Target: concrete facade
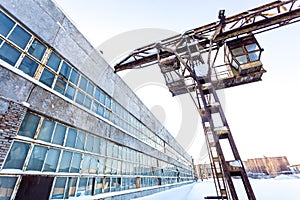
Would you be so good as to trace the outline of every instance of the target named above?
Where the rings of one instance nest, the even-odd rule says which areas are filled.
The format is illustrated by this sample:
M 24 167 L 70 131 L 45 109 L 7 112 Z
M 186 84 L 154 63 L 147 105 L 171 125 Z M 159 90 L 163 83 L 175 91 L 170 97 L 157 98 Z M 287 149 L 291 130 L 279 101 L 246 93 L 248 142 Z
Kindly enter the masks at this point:
M 73 196 L 88 195 L 95 199 L 103 198 L 128 199 L 132 197 L 131 189 L 138 189 L 134 196 L 141 196 L 173 187 L 188 183 L 193 179 L 192 159 L 122 80 L 85 38 L 57 6 L 51 0 L 28 0 L 24 1 L 8 0 L 0 3 L 1 15 L 0 26 L 9 29 L 7 33 L 0 31 L 0 163 L 0 185 L 6 183 L 0 191 L 0 195 L 9 199 L 28 199 L 32 196 L 40 195 L 40 199 L 67 199 Z M 77 133 L 84 133 L 83 149 L 67 146 L 72 129 Z M 42 182 L 47 190 L 42 194 L 26 189 L 26 185 L 34 179 Z M 68 172 L 72 172 L 73 163 L 76 155 L 80 155 L 79 163 L 74 173 L 70 174 L 66 173 L 65 159 L 68 154 L 72 154 L 70 160 Z M 58 153 L 55 169 L 51 173 L 45 169 L 49 168 L 50 156 L 54 151 Z M 53 125 L 51 139 L 47 140 L 41 136 L 47 123 Z M 49 67 L 50 60 L 55 54 L 60 60 L 59 67 L 54 70 Z M 25 153 L 21 160 L 14 160 L 18 147 L 23 147 Z M 19 39 L 14 35 L 21 34 L 30 36 L 25 48 L 19 45 L 26 39 Z M 96 98 L 96 91 L 100 91 L 106 100 L 102 102 Z M 71 80 L 73 72 L 79 73 L 76 85 Z M 55 140 L 57 133 L 61 134 L 61 144 Z M 83 90 L 81 84 L 86 78 L 88 85 Z M 101 115 L 95 108 L 95 104 L 102 108 Z M 94 149 L 105 147 L 105 151 L 100 153 Z M 84 103 L 79 101 L 79 94 L 83 94 Z M 31 74 L 24 69 L 32 70 L 36 65 L 36 70 Z M 89 151 L 89 138 L 94 147 Z M 65 63 L 69 71 L 62 71 Z M 36 179 L 31 178 L 37 174 L 42 178 Z M 64 128 L 64 132 L 58 132 L 58 127 Z M 81 184 L 85 181 L 86 188 L 82 189 Z M 92 165 L 98 166 L 96 174 Z M 101 145 L 95 145 L 97 140 L 101 141 Z M 83 169 L 87 161 L 87 172 Z M 12 55 L 18 55 L 14 61 Z M 76 146 L 79 139 L 77 134 L 76 139 Z M 41 151 L 44 157 L 38 157 Z M 91 85 L 92 93 L 88 90 Z M 39 59 L 37 54 L 42 54 Z M 64 73 L 69 73 L 67 78 Z M 49 78 L 54 79 L 49 83 Z M 40 189 L 37 185 L 36 192 Z M 48 78 L 43 80 L 44 75 Z

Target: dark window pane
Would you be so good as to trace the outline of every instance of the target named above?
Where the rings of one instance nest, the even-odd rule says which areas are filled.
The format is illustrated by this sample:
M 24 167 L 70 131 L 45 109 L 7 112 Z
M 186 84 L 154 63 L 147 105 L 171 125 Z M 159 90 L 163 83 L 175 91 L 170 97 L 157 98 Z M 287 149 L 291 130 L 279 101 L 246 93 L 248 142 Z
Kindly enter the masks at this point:
M 76 99 L 76 103 L 81 104 L 79 105 L 83 105 L 85 95 L 81 92 L 79 90 L 77 93 Z
M 88 96 L 86 96 L 84 103 L 84 107 L 88 108 L 89 109 L 90 109 L 92 101 L 90 97 Z
M 76 195 L 77 197 L 80 196 L 84 196 L 86 189 L 88 178 L 80 178 L 80 179 Z
M 53 138 L 52 143 L 62 145 L 64 140 L 66 129 L 66 127 L 62 125 L 58 124 L 57 123 Z
M 79 79 L 79 75 L 77 71 L 73 69 L 71 73 L 70 80 L 69 78 L 70 82 L 71 82 L 75 84 L 76 86 L 77 84 Z
M 99 194 L 102 193 L 103 179 L 104 178 L 97 178 L 96 181 L 95 190 L 95 194 Z
M 77 135 L 77 131 L 73 129 L 69 128 L 68 134 L 66 142 L 66 145 L 65 146 L 74 148 L 75 146 L 76 139 Z
M 49 149 L 47 157 L 45 163 L 43 172 L 44 171 L 46 171 L 55 172 L 57 167 L 58 160 L 60 153 L 60 151 L 56 149 Z
M 79 87 L 84 91 L 86 90 L 87 84 L 87 79 L 83 76 L 81 76 Z
M 27 155 L 29 148 L 30 145 L 26 143 L 16 142 L 14 142 L 11 148 L 3 168 L 6 169 L 22 169 L 23 165 Z
M 91 95 L 92 97 L 93 95 L 94 89 L 94 85 L 90 82 L 89 81 L 87 89 L 87 93 Z
M 46 49 L 46 47 L 38 41 L 35 39 L 31 45 L 28 51 L 28 53 L 35 57 L 36 59 L 41 60 L 43 56 Z
M 76 186 L 77 182 L 77 176 L 76 178 L 74 177 L 70 178 L 69 177 L 68 183 L 67 190 L 65 194 L 66 195 L 65 197 L 66 199 L 70 197 L 74 197 L 75 195 Z
M 62 158 L 60 163 L 59 172 L 69 172 L 71 161 L 72 157 L 72 153 L 68 151 L 63 151 Z
M 57 177 L 56 179 L 54 188 L 52 194 L 52 198 L 50 199 L 64 199 L 64 195 L 65 187 L 67 179 L 68 178 L 62 177 Z
M 58 73 L 64 77 L 64 78 L 68 79 L 71 71 L 71 67 L 66 63 L 64 61 L 60 70 L 60 73 Z
M 91 152 L 92 152 L 94 140 L 94 137 L 92 135 L 88 135 L 87 139 L 86 146 L 85 150 Z
M 52 141 L 51 140 L 52 134 L 54 129 L 55 123 L 51 121 L 47 120 L 44 120 L 38 136 L 38 139 L 41 140 L 48 142 Z
M 3 200 L 9 200 L 11 196 L 17 180 L 17 177 L 11 177 L 1 176 L 0 179 L 0 183 L 1 191 L 0 196 L 1 194 L 0 199 Z M 1 21 L 1 17 L 0 19 Z
M 51 53 L 51 54 L 48 60 L 47 65 L 53 69 L 55 71 L 57 71 L 61 60 L 55 53 Z
M 48 86 L 49 87 L 51 87 L 54 79 L 55 75 L 50 72 L 50 71 L 45 68 L 44 69 L 40 78 L 40 82 L 41 82 Z
M 4 35 L 2 36 L 7 36 L 7 35 L 9 32 L 13 27 L 15 23 L 7 16 L 2 12 L 0 10 L 0 34 Z
M 81 173 L 88 173 L 89 171 L 90 162 L 91 156 L 90 156 L 86 154 L 85 153 L 82 166 Z
M 73 86 L 69 85 L 68 85 L 65 95 L 67 97 L 72 100 L 74 99 L 75 93 L 75 88 Z
M 70 172 L 73 173 L 79 173 L 81 160 L 82 159 L 82 155 L 79 153 L 74 153 L 73 156 L 72 165 L 71 163 L 71 168 Z
M 81 132 L 78 132 L 78 134 L 76 144 L 76 148 L 79 149 L 83 150 L 84 149 L 85 139 L 85 133 Z
M 18 25 L 17 25 L 11 34 L 10 33 L 9 39 L 21 48 L 24 49 L 29 41 L 31 37 L 31 35 L 26 31 Z
M 11 46 L 6 43 L 4 43 L 0 50 L 0 59 L 1 59 L 13 66 L 15 65 L 17 61 L 21 54 L 21 53 Z
M 64 93 L 66 86 L 66 82 L 59 78 L 57 78 L 56 83 L 54 89 L 55 90 L 60 93 L 63 94 L 64 94 Z
M 35 73 L 38 66 L 38 63 L 37 63 L 31 59 L 26 56 L 25 56 L 22 61 L 19 67 L 19 69 L 23 71 L 25 73 L 31 76 L 32 77 L 33 77 Z
M 26 113 L 25 117 L 22 123 L 18 134 L 24 136 L 26 136 L 32 138 L 34 137 L 36 130 L 37 127 L 40 119 L 41 118 L 37 116 L 30 113 Z
M 43 164 L 47 150 L 47 148 L 46 147 L 36 146 L 35 146 L 33 150 L 30 158 L 29 163 L 26 169 L 27 170 L 41 171 L 42 169 Z
M 96 100 L 97 99 L 99 102 L 100 100 L 100 94 L 101 92 L 99 88 L 96 88 L 94 96 Z
M 92 195 L 93 184 L 94 180 L 93 178 L 89 178 L 88 181 L 87 187 L 86 190 L 85 195 Z

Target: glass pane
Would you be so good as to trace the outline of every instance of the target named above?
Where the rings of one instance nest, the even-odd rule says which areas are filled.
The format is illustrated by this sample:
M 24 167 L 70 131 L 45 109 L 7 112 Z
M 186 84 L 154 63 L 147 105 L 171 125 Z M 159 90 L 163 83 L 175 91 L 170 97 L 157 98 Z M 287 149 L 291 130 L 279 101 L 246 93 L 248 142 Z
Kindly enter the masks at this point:
M 105 104 L 107 108 L 110 108 L 111 106 L 111 99 L 108 97 L 107 96 Z
M 106 140 L 101 140 L 101 155 L 106 155 L 106 148 L 107 144 Z
M 245 46 L 248 52 L 255 51 L 253 50 L 258 50 L 258 48 L 257 44 L 254 43 L 254 44 L 247 45 Z
M 239 66 L 235 60 L 232 60 L 232 66 L 237 70 L 238 70 Z
M 81 92 L 78 90 L 76 98 L 76 103 L 77 103 L 81 105 L 83 105 L 85 95 Z
M 68 86 L 66 90 L 65 96 L 72 100 L 74 99 L 75 93 L 75 88 L 72 86 L 68 84 Z
M 7 35 L 13 27 L 15 23 L 7 16 L 2 12 L 0 10 L 0 34 L 4 35 L 2 36 L 7 36 Z
M 63 60 L 63 63 L 59 73 L 61 75 L 66 79 L 68 79 L 71 71 L 71 67 L 65 62 Z
M 105 159 L 106 158 L 101 157 L 99 159 L 98 157 L 99 163 L 98 170 L 98 174 L 104 174 Z
M 72 70 L 71 75 L 69 80 L 71 81 L 69 82 L 75 83 L 73 84 L 77 85 L 79 79 L 79 75 L 77 71 L 73 69 Z
M 94 139 L 93 152 L 96 153 L 100 153 L 100 138 L 99 137 L 95 137 Z
M 102 92 L 101 91 L 100 97 L 100 101 L 104 106 L 105 104 L 106 95 Z
M 16 142 L 14 142 L 11 148 L 3 168 L 6 169 L 22 169 L 23 167 L 24 162 L 26 158 L 30 145 L 26 143 Z
M 72 153 L 68 151 L 63 151 L 62 158 L 60 163 L 59 172 L 69 172 L 71 161 L 72 157 Z
M 64 199 L 65 186 L 66 184 L 67 178 L 63 177 L 57 177 L 56 179 L 54 188 L 52 194 L 52 199 Z
M 65 198 L 74 197 L 75 195 L 77 181 L 77 177 L 75 178 L 69 178 L 68 183 L 66 194 Z
M 76 144 L 76 148 L 79 149 L 83 150 L 84 149 L 85 139 L 85 133 L 81 132 L 78 132 L 78 134 Z
M 61 60 L 56 54 L 52 52 L 48 60 L 47 65 L 53 69 L 55 71 L 57 71 Z
M 56 171 L 58 160 L 60 154 L 60 150 L 54 149 L 49 149 L 47 157 L 45 162 L 44 169 L 43 171 L 47 171 L 54 172 Z
M 48 142 L 52 141 L 51 140 L 52 134 L 54 129 L 55 123 L 51 121 L 45 119 L 43 122 L 43 123 L 38 136 L 38 139 L 41 140 Z
M 95 101 L 93 102 L 92 111 L 96 113 L 97 113 L 98 108 L 99 104 Z
M 92 135 L 88 135 L 87 140 L 86 146 L 85 150 L 91 152 L 92 152 L 94 140 L 94 137 Z
M 56 83 L 54 89 L 55 90 L 60 93 L 63 94 L 64 94 L 64 93 L 66 86 L 66 82 L 59 78 L 57 78 Z
M 6 43 L 4 43 L 0 50 L 0 59 L 1 59 L 13 66 L 15 65 L 17 61 L 21 54 L 21 53 L 11 46 Z
M 82 166 L 81 173 L 88 173 L 89 172 L 90 162 L 90 156 L 86 154 L 85 153 Z
M 42 170 L 43 162 L 44 162 L 47 150 L 47 148 L 45 147 L 38 146 L 34 146 L 34 148 L 31 155 L 28 166 L 27 166 L 26 170 L 42 171 L 40 170 Z
M 0 192 L 1 190 L 0 195 L 0 199 L 3 200 L 9 200 L 11 196 L 17 180 L 17 177 L 9 177 L 1 176 L 0 179 L 0 189 L 1 187 Z
M 91 95 L 92 97 L 93 95 L 94 89 L 94 85 L 90 82 L 89 81 L 87 89 L 87 93 Z
M 37 63 L 26 56 L 25 56 L 20 65 L 19 68 L 21 70 L 25 73 L 31 76 L 32 77 L 33 77 L 35 73 L 38 66 L 38 63 Z
M 101 105 L 98 106 L 97 114 L 101 116 L 104 116 L 104 107 Z
M 91 161 L 90 166 L 89 173 L 94 174 L 98 173 L 97 172 L 98 166 L 97 158 L 95 156 L 91 156 Z
M 90 97 L 88 96 L 86 96 L 84 103 L 84 107 L 88 108 L 89 109 L 90 109 L 92 101 Z
M 258 52 L 256 52 L 248 54 L 250 62 L 253 62 L 258 60 L 259 59 Z
M 27 112 L 23 121 L 21 125 L 20 129 L 18 133 L 19 135 L 26 136 L 32 138 L 34 137 L 36 130 L 40 119 L 41 118 L 37 116 Z
M 96 178 L 95 193 L 95 194 L 99 194 L 102 193 L 103 182 L 103 178 Z
M 99 88 L 96 88 L 94 96 L 96 100 L 97 99 L 99 102 L 100 100 L 100 93 L 101 93 Z
M 80 180 L 78 186 L 77 192 L 76 194 L 77 198 L 79 196 L 84 196 L 86 189 L 88 178 L 80 178 Z
M 243 64 L 247 63 L 247 58 L 244 54 L 243 56 L 236 57 L 237 61 L 241 64 Z
M 238 48 L 232 49 L 232 54 L 235 56 L 245 54 L 242 48 L 240 47 Z
M 58 124 L 57 123 L 53 138 L 52 143 L 62 145 L 64 140 L 66 129 L 66 127 L 62 125 Z
M 87 83 L 87 79 L 83 76 L 81 76 L 79 87 L 84 91 L 86 91 Z
M 94 178 L 89 178 L 86 190 L 85 195 L 92 195 L 93 186 Z
M 31 45 L 28 51 L 29 55 L 30 54 L 39 60 L 41 60 L 43 56 L 46 49 L 46 47 L 38 41 L 35 39 Z
M 104 118 L 109 119 L 110 117 L 110 111 L 106 109 L 104 111 Z M 124 127 L 123 126 L 123 128 L 124 128 Z
M 108 177 L 107 176 L 104 180 L 104 193 L 110 192 L 110 178 Z
M 73 173 L 79 173 L 81 160 L 82 158 L 82 154 L 78 153 L 73 153 L 73 158 L 71 166 L 71 168 L 70 172 Z
M 71 128 L 69 128 L 68 134 L 65 146 L 74 148 L 75 146 L 76 139 L 77 135 L 77 131 Z
M 50 72 L 50 71 L 45 68 L 44 69 L 40 78 L 40 82 L 41 82 L 48 86 L 49 87 L 51 87 L 54 79 L 55 75 Z
M 21 48 L 24 49 L 29 41 L 31 37 L 31 35 L 26 31 L 18 25 L 17 25 L 11 34 L 10 33 L 9 39 Z

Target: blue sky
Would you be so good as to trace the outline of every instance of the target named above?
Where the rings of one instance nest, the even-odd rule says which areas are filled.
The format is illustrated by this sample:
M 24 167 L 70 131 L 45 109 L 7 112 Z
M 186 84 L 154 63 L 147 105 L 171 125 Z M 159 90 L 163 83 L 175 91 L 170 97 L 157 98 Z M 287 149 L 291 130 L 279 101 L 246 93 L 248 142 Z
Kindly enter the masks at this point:
M 262 55 L 262 61 L 267 72 L 263 77 L 263 81 L 247 85 L 226 89 L 225 93 L 226 99 L 226 115 L 238 148 L 243 159 L 266 156 L 287 156 L 291 164 L 300 164 L 300 159 L 298 155 L 300 151 L 300 131 L 298 127 L 300 123 L 300 92 L 299 88 L 300 82 L 300 68 L 298 60 L 299 56 L 300 32 L 300 23 L 298 23 L 257 35 L 257 39 L 265 50 Z M 225 1 L 214 0 L 210 1 L 198 0 L 189 0 L 183 1 L 175 0 L 154 0 L 150 1 L 132 0 L 112 1 L 102 0 L 55 0 L 72 20 L 78 28 L 90 41 L 96 47 L 115 36 L 128 31 L 145 28 L 154 28 L 165 29 L 181 33 L 186 30 L 201 26 L 217 20 L 218 12 L 221 8 L 226 10 L 226 17 L 270 2 L 265 0 L 239 1 L 235 0 Z M 192 155 L 196 155 L 202 138 L 196 138 L 194 145 L 188 150 Z

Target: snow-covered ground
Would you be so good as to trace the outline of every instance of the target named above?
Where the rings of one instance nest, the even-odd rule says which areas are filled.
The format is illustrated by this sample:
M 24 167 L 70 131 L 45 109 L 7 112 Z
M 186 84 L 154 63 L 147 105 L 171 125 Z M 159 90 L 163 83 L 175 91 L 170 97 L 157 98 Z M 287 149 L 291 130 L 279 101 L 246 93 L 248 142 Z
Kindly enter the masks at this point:
M 258 200 L 300 200 L 300 177 L 294 176 L 290 176 L 282 175 L 272 179 L 250 179 L 251 184 Z M 169 190 L 144 197 L 136 199 L 134 200 L 203 200 L 205 196 L 215 196 L 214 192 L 215 192 L 213 180 L 211 179 L 198 182 Z M 243 187 L 239 182 L 239 180 L 234 180 L 236 187 L 238 191 L 244 191 L 240 188 Z M 242 200 L 247 198 L 240 196 L 240 193 L 239 198 Z

